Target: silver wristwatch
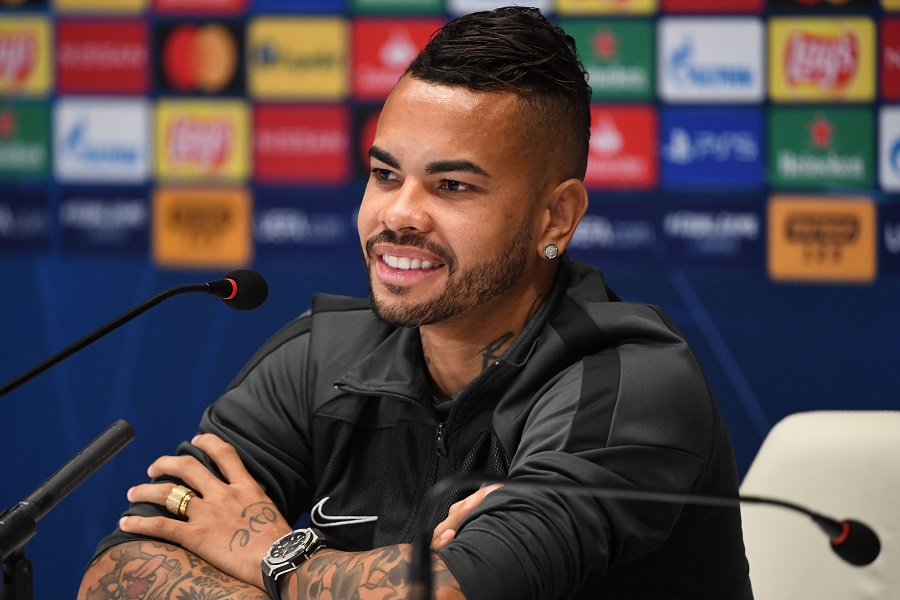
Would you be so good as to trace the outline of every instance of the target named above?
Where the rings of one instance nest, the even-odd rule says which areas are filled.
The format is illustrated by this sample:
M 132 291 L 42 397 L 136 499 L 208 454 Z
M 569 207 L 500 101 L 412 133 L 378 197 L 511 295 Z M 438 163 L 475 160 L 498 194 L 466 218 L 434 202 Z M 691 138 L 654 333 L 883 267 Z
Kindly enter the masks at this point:
M 282 575 L 298 568 L 310 558 L 312 554 L 326 545 L 323 534 L 316 530 L 308 528 L 292 531 L 275 541 L 261 562 L 262 576 L 266 591 L 272 600 L 280 600 L 277 580 Z

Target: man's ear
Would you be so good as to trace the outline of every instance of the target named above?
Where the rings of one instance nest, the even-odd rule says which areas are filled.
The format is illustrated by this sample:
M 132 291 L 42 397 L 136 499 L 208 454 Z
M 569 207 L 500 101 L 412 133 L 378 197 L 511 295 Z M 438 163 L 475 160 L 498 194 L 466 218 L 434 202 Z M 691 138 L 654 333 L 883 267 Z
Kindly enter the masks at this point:
M 558 246 L 560 253 L 567 247 L 578 224 L 587 210 L 588 202 L 588 194 L 583 182 L 578 179 L 572 178 L 558 184 L 551 193 L 546 207 L 545 220 L 546 225 L 541 240 L 541 252 L 545 244 L 552 243 Z

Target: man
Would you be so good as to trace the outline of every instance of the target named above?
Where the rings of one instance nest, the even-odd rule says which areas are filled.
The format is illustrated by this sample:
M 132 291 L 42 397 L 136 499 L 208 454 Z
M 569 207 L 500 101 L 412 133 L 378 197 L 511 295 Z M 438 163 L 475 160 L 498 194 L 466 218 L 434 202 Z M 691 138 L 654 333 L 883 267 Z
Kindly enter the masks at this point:
M 82 584 L 81 598 L 266 598 L 334 598 L 401 598 L 409 596 L 410 542 L 423 518 L 431 523 L 434 588 L 437 598 L 751 598 L 738 509 L 604 499 L 553 491 L 556 483 L 734 495 L 738 483 L 729 438 L 698 366 L 683 340 L 658 308 L 619 302 L 594 267 L 569 259 L 564 252 L 588 204 L 583 180 L 587 159 L 590 90 L 572 40 L 533 9 L 511 8 L 461 17 L 441 29 L 410 66 L 385 103 L 370 153 L 372 174 L 359 210 L 358 227 L 371 289 L 370 302 L 323 296 L 261 349 L 221 398 L 206 411 L 197 437 L 174 457 L 161 457 L 147 471 L 154 481 L 128 490 L 131 506 L 118 531 L 102 542 Z M 447 497 L 439 514 L 422 515 L 428 491 L 441 478 L 474 474 L 512 482 Z M 323 548 L 308 531 L 282 538 L 304 512 L 326 540 Z M 547 492 L 523 492 L 515 481 L 540 482 Z

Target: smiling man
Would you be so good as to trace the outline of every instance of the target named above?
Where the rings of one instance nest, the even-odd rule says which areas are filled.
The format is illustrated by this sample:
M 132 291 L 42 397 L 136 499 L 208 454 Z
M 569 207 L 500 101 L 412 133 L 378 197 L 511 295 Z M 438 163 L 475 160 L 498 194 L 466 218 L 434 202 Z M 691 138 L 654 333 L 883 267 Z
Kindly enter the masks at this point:
M 596 268 L 572 259 L 564 252 L 588 204 L 584 179 L 590 124 L 590 90 L 572 40 L 533 9 L 511 8 L 463 16 L 442 28 L 409 67 L 383 107 L 370 155 L 371 173 L 357 221 L 371 292 L 368 301 L 318 295 L 310 310 L 272 337 L 204 416 L 198 437 L 148 468 L 153 481 L 128 490 L 131 506 L 114 533 L 102 542 L 81 587 L 80 598 L 409 598 L 410 542 L 423 520 L 432 528 L 432 571 L 436 596 L 442 599 L 672 598 L 751 599 L 738 509 L 627 501 L 560 493 L 554 483 L 736 495 L 737 478 L 729 437 L 697 363 L 681 336 L 658 307 L 620 302 Z M 424 514 L 428 492 L 442 478 L 475 474 L 491 479 L 540 483 L 542 494 L 508 485 L 453 491 L 435 514 Z M 310 513 L 311 528 L 291 529 L 303 513 Z

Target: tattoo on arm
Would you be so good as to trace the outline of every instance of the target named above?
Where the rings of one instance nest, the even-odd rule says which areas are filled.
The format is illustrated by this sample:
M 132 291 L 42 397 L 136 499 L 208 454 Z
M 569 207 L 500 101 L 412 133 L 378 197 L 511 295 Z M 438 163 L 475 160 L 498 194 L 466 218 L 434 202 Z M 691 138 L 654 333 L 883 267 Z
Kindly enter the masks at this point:
M 331 551 L 319 552 L 305 565 L 297 578 L 293 597 L 314 600 L 332 600 L 353 599 L 382 600 L 407 598 L 411 592 L 409 578 L 411 554 L 411 547 L 407 544 L 384 547 L 364 552 L 350 553 Z M 436 554 L 432 552 L 434 591 L 436 596 L 464 600 L 459 584 L 444 563 Z
M 267 596 L 257 588 L 227 575 L 190 553 L 174 545 L 150 541 L 125 543 L 112 549 L 93 563 L 88 572 L 86 579 L 94 573 L 96 585 L 87 585 L 84 600 L 222 600 L 227 599 L 266 600 Z
M 512 332 L 508 332 L 491 342 L 481 350 L 482 360 L 482 371 L 486 370 L 489 366 L 499 358 L 502 354 L 501 350 L 514 338 L 515 334 Z

